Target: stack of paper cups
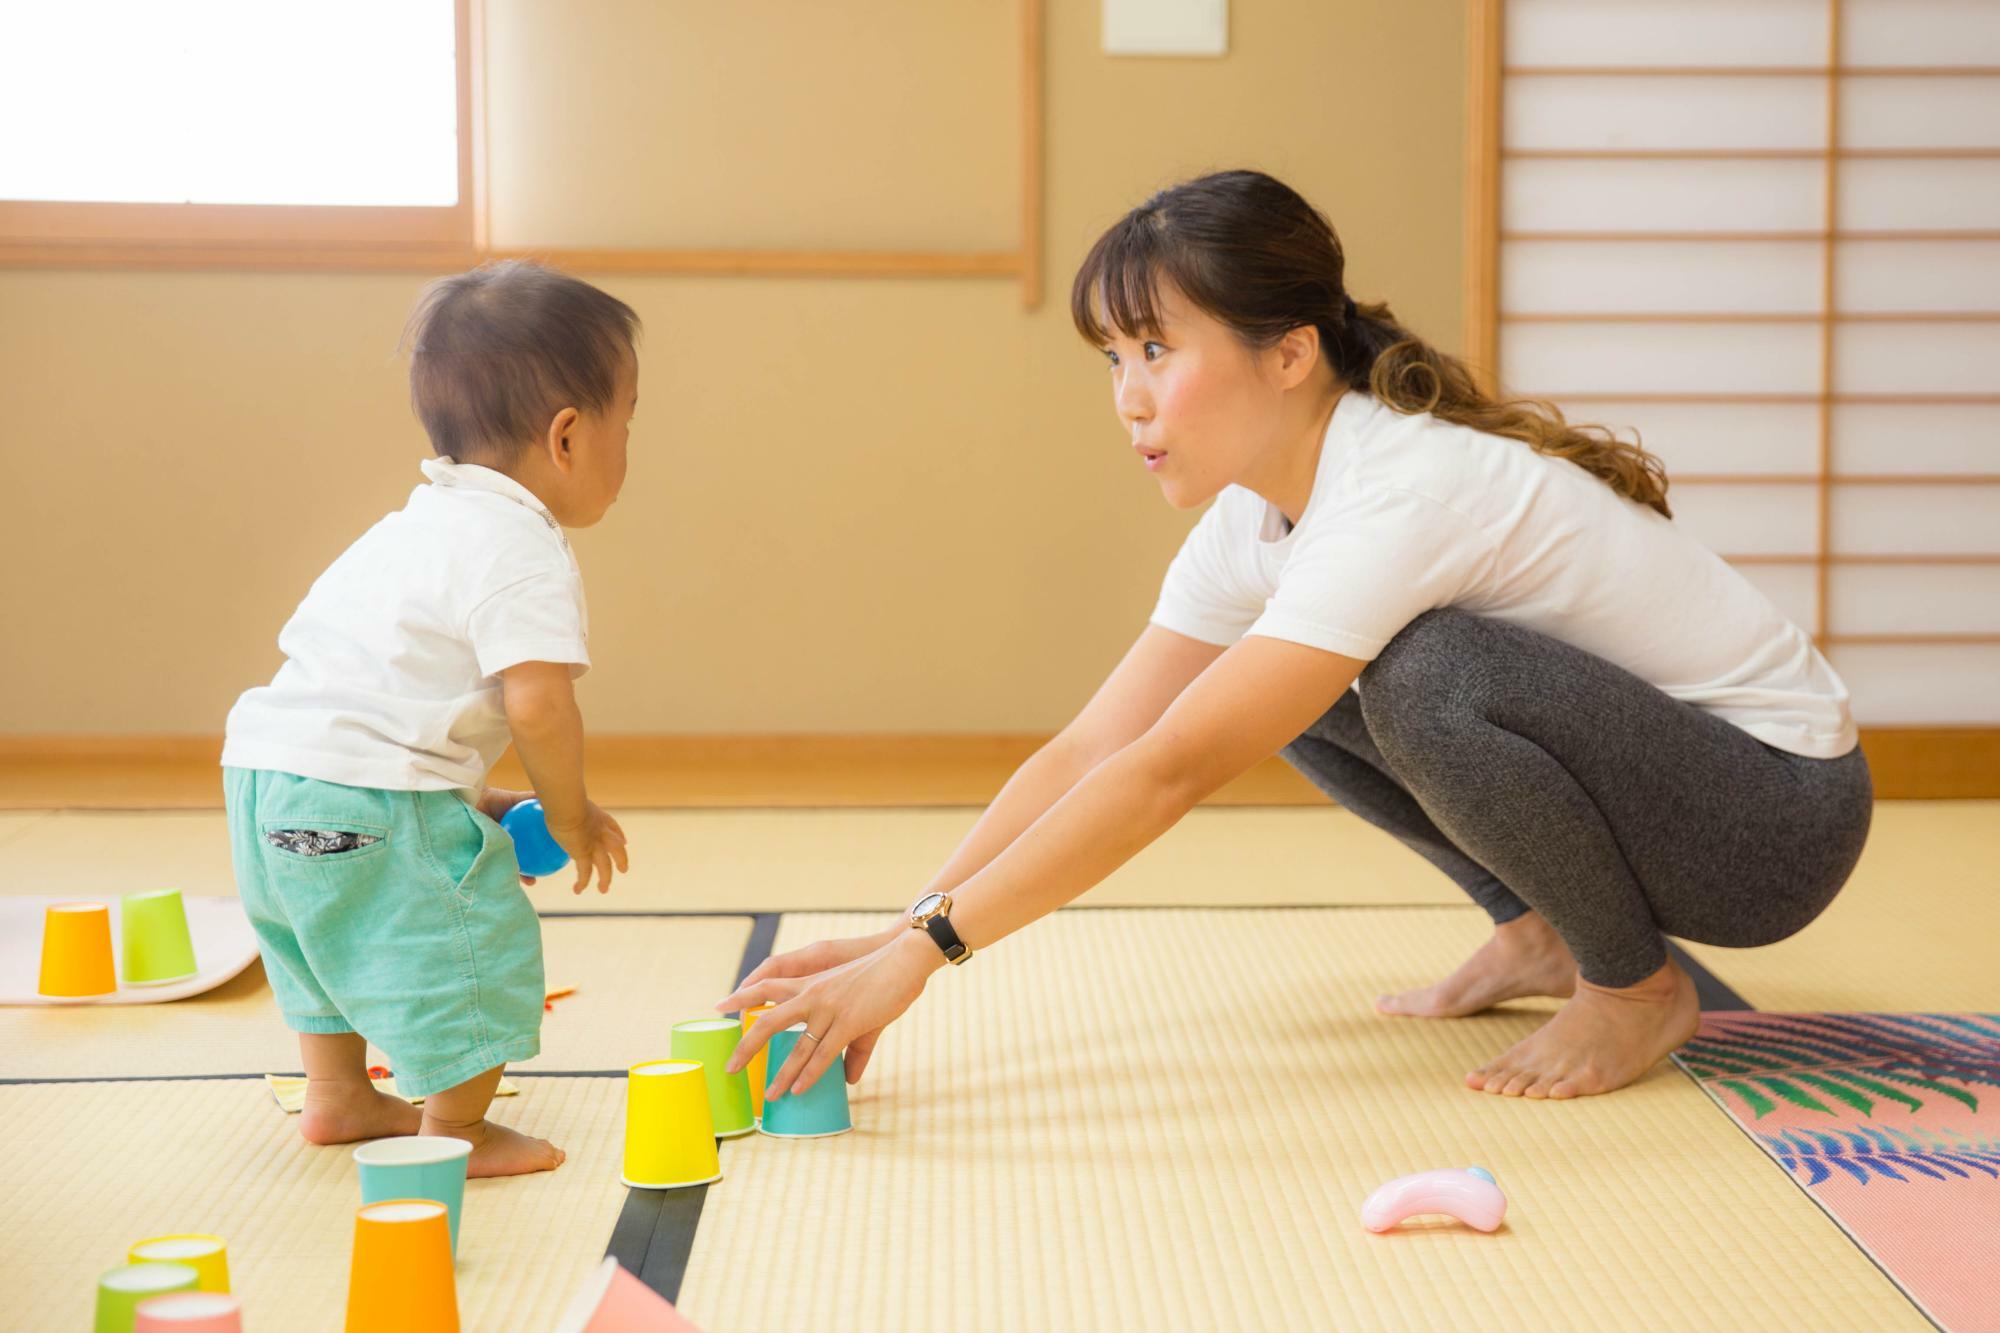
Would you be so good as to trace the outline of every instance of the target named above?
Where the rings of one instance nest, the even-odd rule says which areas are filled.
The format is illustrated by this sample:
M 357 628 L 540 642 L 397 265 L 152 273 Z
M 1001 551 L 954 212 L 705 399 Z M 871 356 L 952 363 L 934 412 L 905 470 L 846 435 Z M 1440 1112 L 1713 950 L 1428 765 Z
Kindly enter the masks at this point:
M 150 1298 L 138 1306 L 133 1333 L 242 1333 L 240 1307 L 236 1297 L 225 1293 L 195 1291 Z
M 435 1200 L 404 1199 L 365 1204 L 356 1213 L 345 1327 L 347 1333 L 459 1333 L 459 1321 L 447 1209 Z
M 199 1291 L 224 1294 L 230 1290 L 226 1245 L 222 1238 L 211 1235 L 190 1233 L 168 1235 L 144 1239 L 132 1245 L 128 1253 L 128 1262 L 133 1264 L 166 1262 L 186 1265 L 197 1271 Z
M 713 1131 L 719 1137 L 728 1138 L 753 1133 L 756 1123 L 751 1101 L 747 1071 L 726 1073 L 726 1065 L 742 1037 L 742 1027 L 737 1019 L 719 1018 L 694 1020 L 677 1024 L 672 1028 L 670 1054 L 674 1059 L 699 1061 L 703 1067 Z
M 626 1129 L 623 1183 L 632 1188 L 676 1188 L 711 1183 L 722 1178 L 702 1065 L 694 1060 L 656 1060 L 633 1065 L 628 1072 Z

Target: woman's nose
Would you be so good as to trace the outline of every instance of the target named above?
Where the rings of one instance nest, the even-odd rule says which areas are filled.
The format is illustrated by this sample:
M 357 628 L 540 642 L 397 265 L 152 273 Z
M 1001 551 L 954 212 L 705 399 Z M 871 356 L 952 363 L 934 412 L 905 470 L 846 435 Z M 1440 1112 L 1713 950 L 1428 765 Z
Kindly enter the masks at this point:
M 1114 392 L 1115 407 L 1121 420 L 1128 425 L 1145 421 L 1151 417 L 1151 395 L 1140 376 L 1129 374 L 1120 374 Z

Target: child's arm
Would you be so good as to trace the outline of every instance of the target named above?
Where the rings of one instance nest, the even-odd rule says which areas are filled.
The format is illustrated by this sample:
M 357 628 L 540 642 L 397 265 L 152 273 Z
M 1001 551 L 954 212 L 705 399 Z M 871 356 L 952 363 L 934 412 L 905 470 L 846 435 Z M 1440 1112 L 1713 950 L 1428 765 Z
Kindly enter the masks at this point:
M 502 670 L 503 703 L 515 746 L 543 808 L 550 833 L 575 861 L 578 875 L 573 892 L 581 893 L 595 873 L 601 893 L 611 886 L 613 865 L 620 872 L 628 869 L 624 835 L 618 823 L 588 800 L 584 785 L 582 718 L 574 697 L 569 666 L 560 663 L 526 662 Z

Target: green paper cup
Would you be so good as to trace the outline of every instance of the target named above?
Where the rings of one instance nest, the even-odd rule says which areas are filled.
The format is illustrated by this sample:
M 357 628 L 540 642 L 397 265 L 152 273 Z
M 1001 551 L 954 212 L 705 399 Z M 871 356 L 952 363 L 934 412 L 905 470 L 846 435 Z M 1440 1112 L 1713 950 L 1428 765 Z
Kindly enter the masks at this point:
M 671 1033 L 670 1055 L 673 1059 L 695 1061 L 702 1065 L 714 1133 L 723 1139 L 753 1133 L 756 1126 L 746 1071 L 728 1074 L 724 1067 L 743 1035 L 740 1020 L 723 1018 L 694 1020 L 675 1024 Z
M 446 1206 L 452 1252 L 455 1258 L 468 1161 L 473 1145 L 462 1139 L 438 1134 L 378 1139 L 358 1146 L 352 1153 L 359 1170 L 363 1205 L 399 1199 L 429 1199 Z
M 98 1282 L 94 1333 L 134 1333 L 137 1307 L 143 1302 L 168 1293 L 197 1290 L 199 1276 L 194 1268 L 182 1264 L 150 1262 L 113 1268 L 102 1275 Z
M 123 980 L 132 985 L 158 984 L 182 980 L 197 973 L 196 959 L 180 890 L 171 888 L 124 896 L 122 900 Z

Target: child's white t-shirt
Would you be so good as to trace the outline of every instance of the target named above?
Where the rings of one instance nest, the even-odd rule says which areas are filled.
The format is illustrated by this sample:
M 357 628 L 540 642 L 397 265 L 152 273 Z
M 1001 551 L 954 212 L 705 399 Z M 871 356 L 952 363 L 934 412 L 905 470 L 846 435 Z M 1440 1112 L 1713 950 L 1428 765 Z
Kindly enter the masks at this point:
M 570 664 L 572 679 L 588 669 L 587 616 L 580 571 L 559 524 L 531 491 L 499 471 L 440 458 L 422 461 L 429 484 L 416 486 L 406 506 L 377 522 L 320 576 L 278 637 L 286 660 L 270 685 L 247 690 L 228 715 L 223 765 L 280 771 L 347 785 L 396 790 L 440 790 L 478 786 L 510 742 L 498 672 L 527 660 Z
M 1812 757 L 1838 758 L 1858 742 L 1846 687 L 1807 636 L 1736 570 L 1656 511 L 1622 496 L 1575 464 L 1536 453 L 1527 444 L 1419 415 L 1403 415 L 1351 390 L 1335 405 L 1308 505 L 1293 530 L 1274 506 L 1240 486 L 1226 488 L 1188 536 L 1167 573 L 1151 622 L 1204 642 L 1229 646 L 1248 633 L 1294 642 L 1371 662 L 1403 627 L 1426 610 L 1454 606 L 1525 626 L 1613 662 L 1673 697 L 1713 713 L 1777 749 Z

